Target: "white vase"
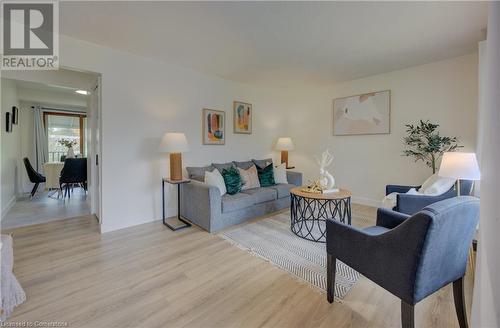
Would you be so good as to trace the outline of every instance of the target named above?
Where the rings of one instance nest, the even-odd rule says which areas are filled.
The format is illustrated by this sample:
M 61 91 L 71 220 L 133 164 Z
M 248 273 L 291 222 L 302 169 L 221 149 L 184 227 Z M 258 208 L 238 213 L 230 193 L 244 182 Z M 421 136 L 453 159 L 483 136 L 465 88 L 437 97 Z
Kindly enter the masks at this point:
M 75 158 L 75 156 L 74 152 L 73 147 L 69 147 L 68 150 L 66 157 L 67 158 Z

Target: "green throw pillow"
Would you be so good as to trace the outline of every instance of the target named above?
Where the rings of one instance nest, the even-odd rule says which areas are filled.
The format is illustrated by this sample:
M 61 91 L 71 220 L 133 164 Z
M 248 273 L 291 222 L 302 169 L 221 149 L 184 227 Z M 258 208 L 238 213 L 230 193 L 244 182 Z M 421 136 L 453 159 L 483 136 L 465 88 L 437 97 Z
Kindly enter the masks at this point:
M 257 167 L 258 172 L 258 176 L 261 188 L 262 187 L 266 187 L 275 185 L 274 174 L 273 169 L 273 165 L 272 163 L 270 164 L 264 168 Z
M 241 191 L 241 190 L 242 185 L 241 178 L 237 169 L 233 166 L 228 169 L 223 169 L 221 174 L 222 174 L 226 186 L 227 192 L 227 194 L 233 195 Z

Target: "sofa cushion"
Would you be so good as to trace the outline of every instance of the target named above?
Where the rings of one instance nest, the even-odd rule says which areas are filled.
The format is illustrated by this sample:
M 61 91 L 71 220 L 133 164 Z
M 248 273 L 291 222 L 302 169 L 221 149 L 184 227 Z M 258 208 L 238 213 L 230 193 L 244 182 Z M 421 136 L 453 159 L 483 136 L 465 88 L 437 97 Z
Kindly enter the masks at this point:
M 238 193 L 233 195 L 226 194 L 222 196 L 222 212 L 225 213 L 242 209 L 249 207 L 254 205 L 254 200 L 251 195 L 243 193 Z
M 275 185 L 268 188 L 270 188 L 274 189 L 277 191 L 277 195 L 278 199 L 281 198 L 289 197 L 290 195 L 290 190 L 297 186 L 290 184 L 277 184 Z
M 287 176 L 286 163 L 282 163 L 282 164 L 274 166 L 273 171 L 274 179 L 276 184 L 288 184 Z
M 242 193 L 244 193 L 252 196 L 253 200 L 253 203 L 256 204 L 262 203 L 268 201 L 276 200 L 277 198 L 277 192 L 275 189 L 271 188 L 265 188 L 261 187 L 259 188 L 255 188 L 242 191 Z
M 233 166 L 228 169 L 224 169 L 222 170 L 222 174 L 226 188 L 228 194 L 232 195 L 237 193 L 241 191 L 242 185 L 242 181 L 239 173 L 237 168 Z
M 240 175 L 242 182 L 242 189 L 240 190 L 245 190 L 255 188 L 259 188 L 260 184 L 259 180 L 256 166 L 255 166 L 252 161 L 252 166 L 246 170 L 238 167 L 237 169 Z
M 268 159 L 255 160 L 257 159 L 252 159 L 253 163 L 258 167 L 256 168 L 264 168 L 270 164 L 272 164 L 273 163 L 272 158 L 266 158 Z
M 257 168 L 259 181 L 261 187 L 267 187 L 275 185 L 274 174 L 273 169 L 273 165 L 272 163 L 270 164 L 264 168 Z
M 219 191 L 221 196 L 227 193 L 226 185 L 224 181 L 224 179 L 222 175 L 219 171 L 214 169 L 212 172 L 206 171 L 205 173 L 204 182 L 209 185 L 212 186 L 217 187 Z
M 250 168 L 250 167 L 254 165 L 254 162 L 250 160 L 251 161 L 245 161 L 241 162 L 235 161 L 233 162 L 236 167 L 246 170 Z
M 229 162 L 225 163 L 212 163 L 212 166 L 219 170 L 222 174 L 222 172 L 224 169 L 228 169 L 235 166 L 233 162 Z
M 212 172 L 215 168 L 214 166 L 210 165 L 209 166 L 199 167 L 186 167 L 186 169 L 188 173 L 189 178 L 195 180 L 202 182 L 204 182 L 205 172 L 207 171 Z

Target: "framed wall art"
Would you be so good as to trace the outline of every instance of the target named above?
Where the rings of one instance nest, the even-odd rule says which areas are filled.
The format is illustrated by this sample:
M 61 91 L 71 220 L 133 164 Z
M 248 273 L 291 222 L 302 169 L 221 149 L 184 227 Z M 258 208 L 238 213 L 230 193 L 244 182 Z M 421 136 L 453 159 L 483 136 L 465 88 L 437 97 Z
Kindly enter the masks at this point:
M 208 145 L 225 145 L 225 113 L 224 111 L 209 109 L 202 109 L 202 122 L 203 130 L 202 132 L 203 144 Z
M 356 135 L 379 134 L 390 134 L 390 128 L 391 94 L 389 90 L 374 92 L 334 99 L 333 104 L 333 135 Z
M 11 114 L 10 112 L 6 112 L 5 115 L 5 128 L 8 133 L 12 132 L 12 121 Z
M 19 119 L 19 112 L 17 107 L 15 106 L 13 106 L 12 109 L 12 124 L 18 125 Z
M 239 134 L 252 134 L 252 118 L 253 114 L 252 109 L 252 104 L 242 102 L 238 101 L 233 101 L 233 119 L 234 133 Z

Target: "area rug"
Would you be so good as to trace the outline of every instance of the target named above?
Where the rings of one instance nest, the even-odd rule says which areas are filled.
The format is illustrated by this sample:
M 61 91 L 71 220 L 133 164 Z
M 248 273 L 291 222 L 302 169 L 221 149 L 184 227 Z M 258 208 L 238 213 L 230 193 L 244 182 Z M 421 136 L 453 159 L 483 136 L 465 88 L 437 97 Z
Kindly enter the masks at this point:
M 326 273 L 326 244 L 314 242 L 300 238 L 291 232 L 289 212 L 283 212 L 270 217 L 258 220 L 221 232 L 219 236 L 254 255 L 262 258 L 293 275 L 299 279 L 306 282 L 320 291 L 325 292 L 327 284 Z M 338 260 L 336 264 L 335 297 L 336 302 L 343 299 L 359 278 L 359 273 Z

